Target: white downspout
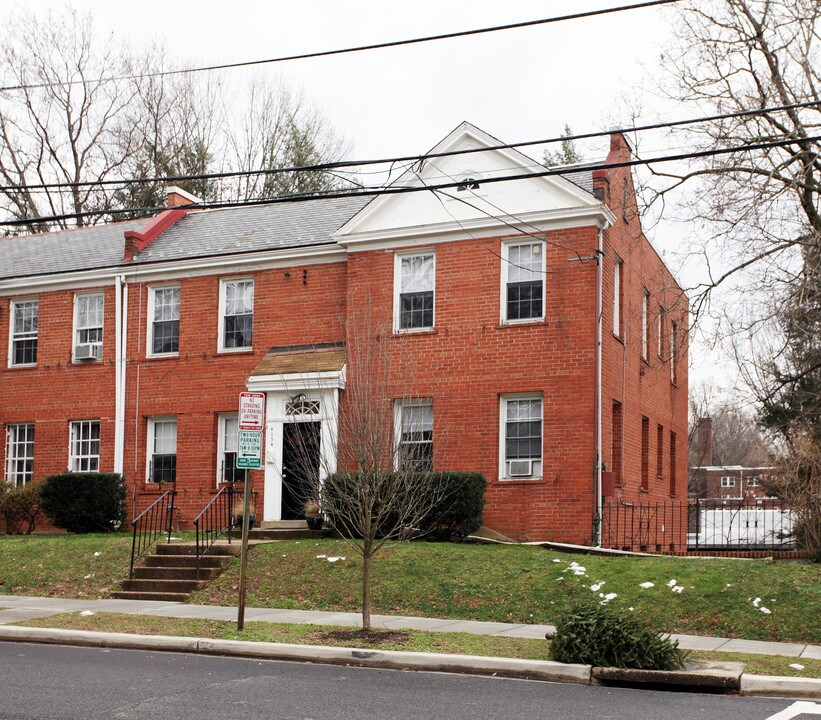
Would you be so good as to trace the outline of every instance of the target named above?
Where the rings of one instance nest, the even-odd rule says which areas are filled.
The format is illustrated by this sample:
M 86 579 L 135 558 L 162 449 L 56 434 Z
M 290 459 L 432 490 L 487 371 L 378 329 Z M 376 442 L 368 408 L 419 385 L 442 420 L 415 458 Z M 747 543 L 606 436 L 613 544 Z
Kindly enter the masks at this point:
M 602 297 L 603 289 L 603 231 L 600 227 L 598 232 L 596 275 L 596 343 L 595 366 L 595 407 L 596 459 L 595 463 L 597 519 L 595 545 L 601 546 L 603 505 L 602 486 L 602 330 L 603 316 L 602 309 L 603 301 Z
M 121 344 L 122 336 L 122 276 L 117 275 L 115 279 L 115 423 L 113 472 L 122 473 L 123 467 L 122 429 L 120 423 L 120 419 L 122 403 L 121 378 L 120 370 L 122 359 L 122 348 Z
M 115 375 L 115 432 L 114 455 L 114 472 L 122 474 L 124 470 L 124 452 L 126 395 L 125 390 L 126 372 L 127 332 L 128 288 L 123 275 L 118 275 L 115 280 L 116 350 Z

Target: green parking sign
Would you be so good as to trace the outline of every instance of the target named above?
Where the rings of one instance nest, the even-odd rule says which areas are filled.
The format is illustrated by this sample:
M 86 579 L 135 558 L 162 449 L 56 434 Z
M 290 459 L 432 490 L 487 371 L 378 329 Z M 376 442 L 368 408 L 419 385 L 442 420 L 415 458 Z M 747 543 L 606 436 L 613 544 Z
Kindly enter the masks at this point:
M 252 430 L 239 430 L 237 439 L 238 443 L 237 460 L 236 465 L 238 469 L 257 469 L 261 467 L 262 440 L 262 431 Z

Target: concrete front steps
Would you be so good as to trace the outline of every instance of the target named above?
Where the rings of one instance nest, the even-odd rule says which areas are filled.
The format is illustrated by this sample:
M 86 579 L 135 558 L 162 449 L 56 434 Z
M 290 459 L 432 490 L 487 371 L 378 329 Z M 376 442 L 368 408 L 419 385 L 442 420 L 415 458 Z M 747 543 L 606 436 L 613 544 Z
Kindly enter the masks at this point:
M 135 567 L 132 579 L 122 581 L 120 590 L 111 593 L 111 597 L 121 599 L 168 601 L 186 601 L 193 591 L 204 588 L 212 580 L 219 576 L 230 564 L 232 559 L 240 555 L 240 542 L 232 542 L 232 544 L 216 544 L 210 548 L 207 555 L 200 559 L 198 575 L 197 567 L 196 548 L 195 544 L 159 544 L 154 548 L 154 553 L 145 557 L 142 565 Z
M 305 520 L 282 520 L 278 521 L 263 521 L 260 526 L 256 527 L 249 531 L 249 539 L 256 541 L 290 540 L 295 539 L 315 539 L 324 537 L 326 533 L 324 530 L 317 531 L 309 530 Z M 239 531 L 238 535 L 241 539 L 241 534 Z

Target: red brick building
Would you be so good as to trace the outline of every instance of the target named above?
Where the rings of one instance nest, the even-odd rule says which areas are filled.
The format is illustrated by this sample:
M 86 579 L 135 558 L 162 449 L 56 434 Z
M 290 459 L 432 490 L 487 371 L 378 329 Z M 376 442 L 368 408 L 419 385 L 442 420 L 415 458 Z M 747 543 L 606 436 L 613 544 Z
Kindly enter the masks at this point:
M 591 542 L 600 488 L 630 502 L 686 497 L 687 300 L 641 230 L 629 169 L 568 169 L 562 175 L 493 182 L 493 178 L 538 172 L 544 168 L 514 149 L 430 158 L 398 179 L 396 188 L 459 181 L 456 189 L 285 203 L 208 211 L 169 210 L 153 218 L 0 241 L 0 334 L 8 338 L 8 357 L 0 372 L 0 418 L 7 435 L 2 457 L 7 481 L 20 484 L 68 469 L 118 471 L 126 477 L 131 512 L 146 506 L 160 492 L 162 480 L 176 480 L 181 524 L 186 527 L 234 470 L 238 393 L 248 389 L 266 393 L 265 467 L 253 473 L 259 520 L 270 521 L 297 516 L 284 467 L 293 433 L 311 427 L 322 468 L 333 469 L 338 454 L 336 425 L 357 372 L 345 347 L 346 331 L 367 315 L 373 326 L 388 328 L 379 341 L 399 374 L 413 377 L 411 392 L 396 397 L 397 455 L 410 443 L 434 469 L 478 470 L 488 478 L 484 524 L 514 539 Z M 434 148 L 436 153 L 499 145 L 498 141 L 465 122 Z M 608 161 L 627 160 L 631 153 L 625 138 L 613 135 Z M 173 192 L 168 207 L 187 202 L 185 193 Z

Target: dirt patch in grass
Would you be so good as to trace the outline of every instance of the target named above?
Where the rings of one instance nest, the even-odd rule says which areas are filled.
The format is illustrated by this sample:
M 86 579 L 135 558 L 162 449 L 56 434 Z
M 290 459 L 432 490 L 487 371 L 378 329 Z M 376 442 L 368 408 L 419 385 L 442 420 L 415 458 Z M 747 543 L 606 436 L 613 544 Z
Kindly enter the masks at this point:
M 360 629 L 358 630 L 342 630 L 330 632 L 316 633 L 319 638 L 325 637 L 335 641 L 365 642 L 370 645 L 382 645 L 386 643 L 406 643 L 410 638 L 410 634 L 406 632 L 391 631 L 383 630 L 372 630 L 368 631 Z

